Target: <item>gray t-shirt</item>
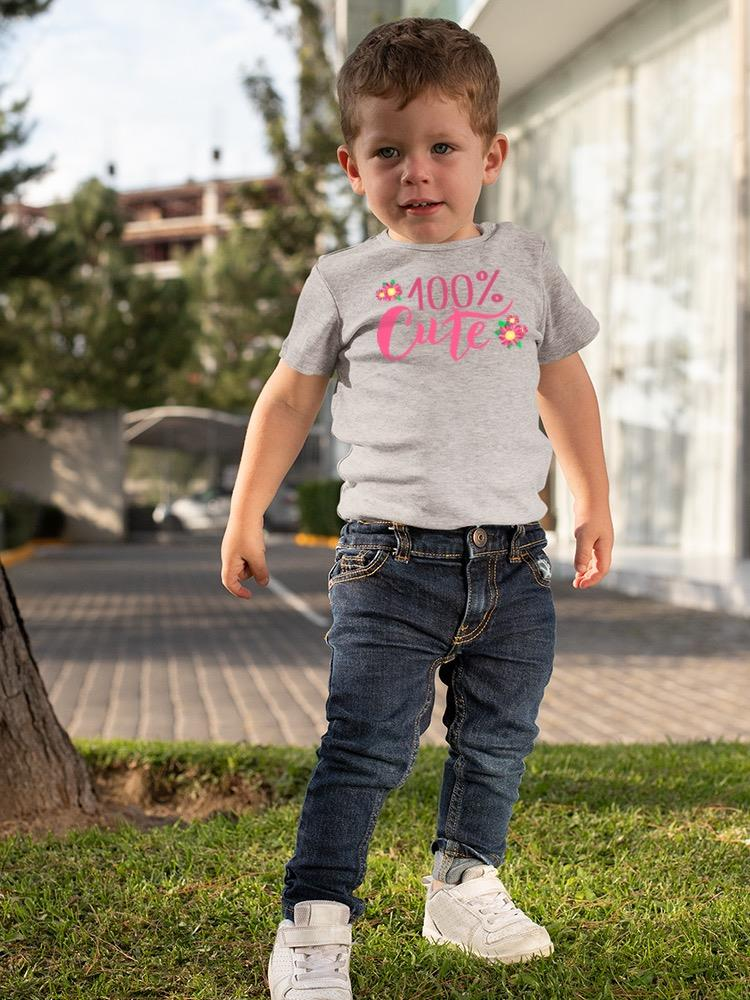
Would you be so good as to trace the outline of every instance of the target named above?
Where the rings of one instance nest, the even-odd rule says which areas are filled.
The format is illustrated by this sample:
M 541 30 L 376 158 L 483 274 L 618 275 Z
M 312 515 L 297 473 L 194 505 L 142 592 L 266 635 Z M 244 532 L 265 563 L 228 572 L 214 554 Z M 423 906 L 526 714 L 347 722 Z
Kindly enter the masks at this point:
M 510 222 L 480 222 L 481 236 L 436 244 L 399 242 L 384 231 L 359 244 L 320 255 L 299 296 L 293 323 L 279 353 L 286 363 L 304 374 L 338 374 L 332 402 L 332 434 L 351 449 L 337 466 L 343 482 L 336 513 L 343 519 L 386 519 L 424 528 L 451 529 L 480 524 L 518 524 L 542 519 L 547 509 L 540 497 L 549 469 L 553 448 L 540 427 L 536 396 L 540 364 L 561 359 L 588 344 L 598 333 L 599 323 L 579 298 L 541 235 Z

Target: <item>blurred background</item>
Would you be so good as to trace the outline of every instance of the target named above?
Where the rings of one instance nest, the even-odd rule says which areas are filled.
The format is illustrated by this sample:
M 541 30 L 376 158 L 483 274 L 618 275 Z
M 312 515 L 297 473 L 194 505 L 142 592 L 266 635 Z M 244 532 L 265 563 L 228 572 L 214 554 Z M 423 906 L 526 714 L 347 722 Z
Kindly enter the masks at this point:
M 750 369 L 748 309 L 748 0 L 596 0 L 516 2 L 298 2 L 135 0 L 0 3 L 0 506 L 6 551 L 35 535 L 80 543 L 140 540 L 161 530 L 221 533 L 253 403 L 277 362 L 302 283 L 317 255 L 365 238 L 383 228 L 352 193 L 334 155 L 339 142 L 334 76 L 349 52 L 378 23 L 413 15 L 449 17 L 480 36 L 495 57 L 501 80 L 498 127 L 511 141 L 497 184 L 484 188 L 475 219 L 509 220 L 542 233 L 603 331 L 582 353 L 600 401 L 616 540 L 613 567 L 602 586 L 682 604 L 750 616 Z M 338 464 L 348 450 L 330 435 L 334 376 L 314 429 L 265 517 L 267 529 L 337 535 Z M 572 497 L 554 459 L 543 497 L 549 509 L 543 522 L 558 562 L 571 561 L 574 546 Z

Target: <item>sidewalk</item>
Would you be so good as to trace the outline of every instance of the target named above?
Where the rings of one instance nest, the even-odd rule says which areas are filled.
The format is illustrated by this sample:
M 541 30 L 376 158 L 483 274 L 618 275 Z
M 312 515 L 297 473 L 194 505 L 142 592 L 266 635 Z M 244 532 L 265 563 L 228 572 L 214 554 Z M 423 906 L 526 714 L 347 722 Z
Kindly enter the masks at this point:
M 330 649 L 322 639 L 331 621 L 325 582 L 333 557 L 332 547 L 296 545 L 290 536 L 268 535 L 267 558 L 272 580 L 266 589 L 249 584 L 253 599 L 244 602 L 230 596 L 220 583 L 220 539 L 182 539 L 168 544 L 142 543 L 41 548 L 32 558 L 7 567 L 42 675 L 60 721 L 72 737 L 237 741 L 268 744 L 317 745 L 326 727 L 325 715 Z M 541 741 L 587 743 L 711 739 L 750 739 L 750 619 L 671 605 L 598 587 L 578 592 L 570 584 L 573 574 L 566 562 L 553 584 L 558 621 L 556 665 L 538 719 Z M 444 744 L 445 687 L 436 675 L 436 697 L 431 725 L 422 738 L 423 744 Z

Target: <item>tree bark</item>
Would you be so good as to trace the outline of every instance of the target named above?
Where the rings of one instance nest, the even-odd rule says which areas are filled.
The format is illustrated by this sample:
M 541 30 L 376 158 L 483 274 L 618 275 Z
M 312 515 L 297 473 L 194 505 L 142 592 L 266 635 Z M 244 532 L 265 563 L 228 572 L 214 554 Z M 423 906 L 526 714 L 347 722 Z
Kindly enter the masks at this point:
M 0 822 L 25 819 L 34 819 L 62 810 L 77 811 L 84 815 L 96 815 L 99 803 L 86 763 L 76 750 L 56 716 L 32 653 L 28 637 L 5 568 L 0 560 L 0 741 Z

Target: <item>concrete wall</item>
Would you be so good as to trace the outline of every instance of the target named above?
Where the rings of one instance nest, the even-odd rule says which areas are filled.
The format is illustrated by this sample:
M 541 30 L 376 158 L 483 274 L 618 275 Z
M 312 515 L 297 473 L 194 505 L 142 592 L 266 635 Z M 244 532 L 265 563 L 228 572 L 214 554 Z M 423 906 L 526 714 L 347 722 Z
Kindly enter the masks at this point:
M 23 491 L 42 502 L 55 504 L 65 513 L 67 521 L 64 538 L 71 541 L 110 541 L 123 538 L 125 533 L 123 480 L 125 468 L 125 447 L 121 424 L 123 410 L 99 410 L 62 416 L 57 427 L 50 430 L 18 430 L 0 426 L 0 487 Z

